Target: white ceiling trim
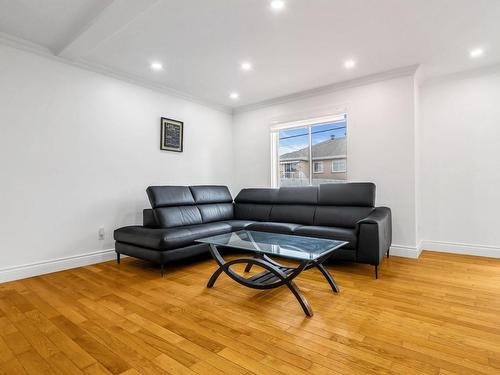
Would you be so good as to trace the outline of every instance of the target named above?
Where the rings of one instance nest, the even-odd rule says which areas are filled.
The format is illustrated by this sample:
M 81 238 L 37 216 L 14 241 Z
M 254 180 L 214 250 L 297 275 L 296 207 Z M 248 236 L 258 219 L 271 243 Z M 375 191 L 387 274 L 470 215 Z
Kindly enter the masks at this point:
M 419 67 L 419 64 L 394 69 L 387 71 L 366 76 L 351 80 L 336 83 L 315 88 L 267 100 L 260 102 L 233 108 L 233 115 L 254 110 L 268 107 L 289 102 L 338 91 L 382 81 L 405 76 L 410 76 L 414 75 Z
M 0 43 L 14 48 L 23 50 L 37 54 L 43 56 L 54 57 L 52 51 L 48 48 L 21 38 L 16 37 L 6 33 L 0 31 Z
M 355 79 L 328 85 L 260 102 L 233 108 L 202 99 L 174 89 L 165 85 L 160 84 L 126 73 L 108 67 L 82 60 L 76 61 L 71 60 L 65 57 L 55 55 L 50 49 L 35 43 L 0 32 L 0 44 L 6 45 L 11 47 L 29 52 L 69 65 L 90 71 L 129 83 L 140 86 L 172 96 L 206 106 L 222 112 L 236 114 L 307 98 L 320 95 L 377 82 L 404 76 L 414 75 L 420 65 L 412 65 Z
M 437 85 L 451 81 L 454 81 L 458 79 L 463 79 L 474 78 L 478 76 L 482 76 L 486 74 L 500 74 L 500 63 L 496 63 L 491 65 L 483 66 L 463 71 L 455 72 L 430 78 L 422 81 L 420 85 L 422 87 Z
M 160 84 L 150 81 L 122 72 L 103 66 L 81 60 L 75 61 L 62 57 L 54 55 L 50 49 L 32 42 L 1 32 L 0 33 L 0 44 L 39 55 L 40 56 L 62 63 L 76 67 L 102 75 L 122 81 L 175 97 L 186 100 L 226 113 L 231 114 L 232 112 L 230 107 L 222 105 L 202 99 Z
M 109 5 L 88 24 L 84 27 L 74 39 L 70 40 L 56 52 L 57 55 L 75 60 L 85 55 L 91 51 L 104 41 L 111 37 L 124 28 L 140 15 L 160 0 L 115 0 Z

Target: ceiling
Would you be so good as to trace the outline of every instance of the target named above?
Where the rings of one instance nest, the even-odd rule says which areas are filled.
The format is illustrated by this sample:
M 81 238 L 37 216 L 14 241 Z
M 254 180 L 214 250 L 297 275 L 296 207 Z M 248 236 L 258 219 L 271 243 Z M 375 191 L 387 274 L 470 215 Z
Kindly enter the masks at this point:
M 419 63 L 425 78 L 500 63 L 500 0 L 287 0 L 284 10 L 273 11 L 268 0 L 0 0 L 0 32 L 33 42 L 49 49 L 54 55 L 96 66 L 187 94 L 194 97 L 233 108 Z M 479 47 L 484 50 L 484 55 L 476 59 L 469 58 L 469 50 Z M 160 61 L 165 68 L 161 71 L 151 71 L 150 63 Z M 242 61 L 252 62 L 253 70 L 246 72 L 240 70 Z M 346 70 L 344 61 L 354 59 L 357 66 Z M 229 99 L 230 92 L 239 92 L 239 100 Z

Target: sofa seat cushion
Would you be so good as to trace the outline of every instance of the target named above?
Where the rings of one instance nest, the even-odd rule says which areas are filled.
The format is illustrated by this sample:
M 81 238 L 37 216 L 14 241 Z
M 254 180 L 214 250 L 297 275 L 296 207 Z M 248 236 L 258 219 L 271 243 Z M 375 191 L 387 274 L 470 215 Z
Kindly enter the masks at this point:
M 232 231 L 237 231 L 245 229 L 251 224 L 255 223 L 255 221 L 245 220 L 226 220 L 222 222 L 228 224 L 232 227 Z
M 258 231 L 277 233 L 286 234 L 294 234 L 295 229 L 302 226 L 299 224 L 290 223 L 272 222 L 256 222 L 248 225 L 245 229 L 249 230 Z
M 114 233 L 115 240 L 121 242 L 156 250 L 169 250 L 187 246 L 193 244 L 195 240 L 206 237 L 230 232 L 234 229 L 228 223 L 220 222 L 201 224 L 172 228 L 162 229 L 156 229 L 137 226 L 131 226 L 118 229 Z
M 357 243 L 357 234 L 355 229 L 335 227 L 315 226 L 302 226 L 295 229 L 294 234 L 297 235 L 305 236 L 322 238 L 345 241 L 350 242 L 343 248 L 350 249 L 356 249 Z

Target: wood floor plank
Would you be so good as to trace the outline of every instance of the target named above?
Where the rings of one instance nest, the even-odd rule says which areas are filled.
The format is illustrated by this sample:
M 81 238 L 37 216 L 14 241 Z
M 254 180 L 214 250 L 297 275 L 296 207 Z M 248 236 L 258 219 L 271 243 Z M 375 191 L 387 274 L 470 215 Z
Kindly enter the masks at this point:
M 189 368 L 183 365 L 174 359 L 170 357 L 165 354 L 161 354 L 152 361 L 170 374 L 181 375 L 187 374 L 188 375 L 195 374 L 195 372 Z
M 243 288 L 223 274 L 212 289 L 206 289 L 206 282 L 217 266 L 211 259 L 169 265 L 163 279 L 154 265 L 135 259 L 125 257 L 120 265 L 108 262 L 8 283 L 0 284 L 0 374 L 162 374 L 294 374 L 495 375 L 500 373 L 500 260 L 424 251 L 418 260 L 392 257 L 384 261 L 380 269 L 380 280 L 374 280 L 372 267 L 356 264 L 327 265 L 341 288 L 339 295 L 332 293 L 320 272 L 312 270 L 303 273 L 296 281 L 314 308 L 315 317 L 305 318 L 296 300 L 286 288 L 268 291 L 259 291 Z M 243 265 L 237 265 L 234 270 L 243 272 Z M 253 269 L 247 278 L 261 270 Z
M 12 359 L 8 361 L 1 364 L 0 369 L 0 374 L 5 375 L 23 375 L 27 374 L 26 370 L 23 367 L 17 358 L 12 358 Z
M 47 374 L 51 374 L 55 373 L 54 369 L 50 366 L 48 362 L 37 353 L 34 349 L 31 349 L 17 356 L 17 358 L 28 374 L 32 375 Z

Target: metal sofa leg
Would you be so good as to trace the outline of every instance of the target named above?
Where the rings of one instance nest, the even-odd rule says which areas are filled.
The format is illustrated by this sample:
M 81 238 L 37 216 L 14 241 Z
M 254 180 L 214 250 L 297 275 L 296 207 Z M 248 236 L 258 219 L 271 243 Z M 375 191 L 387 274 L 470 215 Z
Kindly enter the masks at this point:
M 378 279 L 378 265 L 375 265 L 375 279 Z
M 390 247 L 387 251 L 387 258 L 389 258 L 390 254 Z
M 121 259 L 120 258 L 120 253 L 116 252 L 116 256 L 117 264 L 120 264 Z
M 164 275 L 164 264 L 161 264 L 161 276 L 163 279 Z

